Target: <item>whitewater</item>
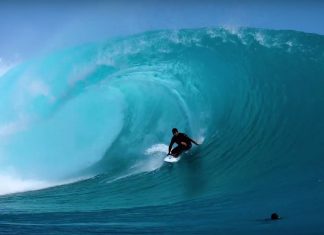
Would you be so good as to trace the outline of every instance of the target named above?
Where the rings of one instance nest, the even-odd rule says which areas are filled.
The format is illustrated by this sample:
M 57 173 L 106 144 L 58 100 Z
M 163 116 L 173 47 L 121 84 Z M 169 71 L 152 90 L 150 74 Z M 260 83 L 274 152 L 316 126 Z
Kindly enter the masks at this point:
M 218 28 L 151 31 L 129 36 L 75 46 L 15 65 L 0 74 L 0 234 L 113 234 L 117 233 L 134 234 L 323 234 L 324 196 L 324 36 L 294 31 L 245 28 L 232 29 Z M 163 163 L 174 126 L 202 144 L 188 151 L 176 165 Z M 268 220 L 274 211 L 283 218 L 277 221 Z

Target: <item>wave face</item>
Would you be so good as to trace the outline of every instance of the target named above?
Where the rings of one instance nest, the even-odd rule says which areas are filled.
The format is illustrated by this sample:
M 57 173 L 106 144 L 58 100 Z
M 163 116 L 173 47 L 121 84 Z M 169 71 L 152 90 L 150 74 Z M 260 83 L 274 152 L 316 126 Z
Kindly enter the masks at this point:
M 21 227 L 30 232 L 28 224 L 43 226 L 53 219 L 60 222 L 63 230 L 72 226 L 99 227 L 109 232 L 145 231 L 178 232 L 227 231 L 226 234 L 273 232 L 279 227 L 304 234 L 323 231 L 320 220 L 324 214 L 323 161 L 324 149 L 324 37 L 300 32 L 253 29 L 191 29 L 176 31 L 156 31 L 100 43 L 93 43 L 72 48 L 16 66 L 0 78 L 0 185 L 1 225 L 15 230 L 12 220 L 22 221 Z M 174 165 L 162 164 L 174 127 L 203 143 L 184 155 L 182 160 Z M 269 216 L 274 210 L 287 217 L 275 226 L 257 220 Z M 197 226 L 192 231 L 186 226 L 194 221 Z M 168 230 L 171 222 L 174 230 Z M 66 215 L 72 219 L 65 222 Z M 109 224 L 101 215 L 109 219 Z

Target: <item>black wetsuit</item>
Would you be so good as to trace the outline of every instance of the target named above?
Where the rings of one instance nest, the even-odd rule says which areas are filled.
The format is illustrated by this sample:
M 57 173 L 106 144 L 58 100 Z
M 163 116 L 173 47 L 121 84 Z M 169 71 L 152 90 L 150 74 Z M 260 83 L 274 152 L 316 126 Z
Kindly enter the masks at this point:
M 183 152 L 189 150 L 192 146 L 191 141 L 192 143 L 192 139 L 189 138 L 186 134 L 182 133 L 178 133 L 178 135 L 174 135 L 171 140 L 171 142 L 169 146 L 169 153 L 174 143 L 176 143 L 179 145 L 173 149 L 172 149 L 171 153 L 173 156 L 177 156 L 181 154 Z M 187 145 L 188 146 L 184 146 L 181 142 L 185 142 Z

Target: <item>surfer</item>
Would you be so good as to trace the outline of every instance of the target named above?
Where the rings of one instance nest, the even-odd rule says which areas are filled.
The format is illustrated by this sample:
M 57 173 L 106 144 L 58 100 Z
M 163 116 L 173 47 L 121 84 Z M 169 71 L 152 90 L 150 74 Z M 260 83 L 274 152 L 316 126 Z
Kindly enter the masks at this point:
M 200 145 L 185 134 L 183 133 L 179 133 L 177 129 L 173 127 L 172 132 L 173 136 L 170 143 L 169 147 L 169 151 L 168 155 L 171 155 L 176 158 L 183 152 L 189 150 L 192 146 L 191 142 L 192 143 L 194 143 L 196 145 Z M 173 149 L 172 148 L 172 147 L 174 143 L 177 143 L 179 145 Z

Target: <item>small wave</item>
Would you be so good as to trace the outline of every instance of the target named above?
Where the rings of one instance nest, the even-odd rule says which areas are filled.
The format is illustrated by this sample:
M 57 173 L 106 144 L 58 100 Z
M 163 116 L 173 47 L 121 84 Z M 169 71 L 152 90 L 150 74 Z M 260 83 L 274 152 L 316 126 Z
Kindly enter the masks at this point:
M 23 192 L 39 190 L 56 186 L 60 186 L 62 185 L 69 184 L 88 179 L 92 177 L 93 176 L 73 178 L 71 179 L 59 181 L 48 181 L 33 179 L 27 179 L 20 177 L 16 175 L 6 175 L 2 174 L 4 175 L 0 175 L 0 195 L 4 195 L 16 193 L 21 193 Z

